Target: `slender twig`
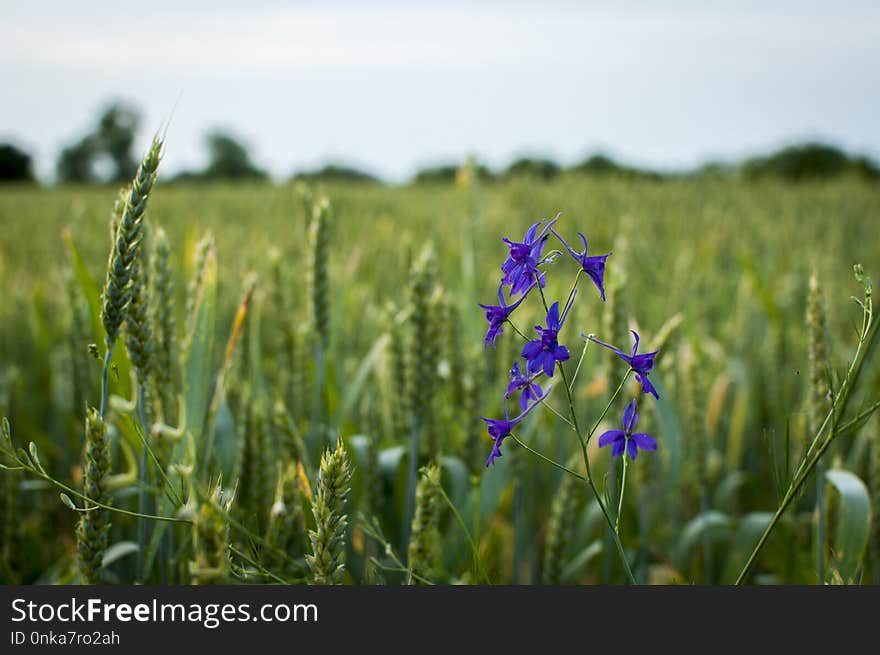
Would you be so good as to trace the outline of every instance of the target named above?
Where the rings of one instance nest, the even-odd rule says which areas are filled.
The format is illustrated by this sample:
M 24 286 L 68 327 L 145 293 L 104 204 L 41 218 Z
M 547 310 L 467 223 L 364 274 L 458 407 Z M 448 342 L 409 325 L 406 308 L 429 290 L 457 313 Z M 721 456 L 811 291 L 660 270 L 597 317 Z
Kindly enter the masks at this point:
M 586 340 L 584 346 L 574 373 L 572 377 L 571 383 L 569 388 L 572 392 L 575 384 L 578 376 L 590 341 Z
M 478 575 L 482 577 L 486 584 L 491 584 L 482 564 L 478 548 L 459 512 L 456 507 L 440 484 L 436 484 L 436 487 L 446 502 L 463 531 L 468 541 L 471 548 L 474 561 L 474 565 Z M 409 573 L 415 577 L 414 572 Z
M 147 505 L 148 457 L 146 445 L 146 438 L 144 438 L 144 446 L 141 456 L 138 479 L 140 488 L 138 496 L 138 513 L 146 514 Z M 144 561 L 143 556 L 146 550 L 147 534 L 147 525 L 145 519 L 139 519 L 137 527 L 137 540 L 140 554 L 137 559 L 136 574 L 136 579 L 142 581 Z M 148 421 L 146 413 L 144 385 L 139 383 L 137 393 L 138 404 L 137 412 L 141 427 L 146 435 L 149 431 Z
M 741 585 L 744 581 L 782 516 L 792 502 L 797 497 L 802 486 L 807 480 L 823 455 L 839 433 L 839 427 L 851 396 L 852 390 L 860 376 L 864 362 L 874 345 L 879 325 L 872 322 L 873 315 L 870 302 L 864 308 L 862 330 L 856 351 L 832 406 L 813 439 L 810 447 L 794 476 L 780 504 L 750 555 L 734 584 Z M 821 437 L 829 423 L 831 424 L 827 438 L 822 442 Z M 810 457 L 813 450 L 820 441 L 821 443 L 814 455 Z
M 623 504 L 625 491 L 625 487 L 627 468 L 627 455 L 625 451 L 622 455 L 622 473 L 619 493 L 617 513 L 615 520 L 615 532 L 619 533 L 619 524 L 623 508 Z
M 571 302 L 579 282 L 581 274 L 584 272 L 583 268 L 579 268 L 575 277 L 573 284 L 569 293 L 564 307 L 568 307 Z
M 247 555 L 230 544 L 229 548 L 231 553 L 237 556 L 246 563 L 254 567 L 260 574 L 273 580 L 283 585 L 288 585 L 291 583 L 263 566 Z
M 513 434 L 512 432 L 510 436 L 515 442 L 528 451 L 544 461 L 565 472 L 585 482 L 587 481 L 585 477 L 561 464 L 537 451 L 532 448 Z
M 123 509 L 99 502 L 77 491 L 46 474 L 42 473 L 36 469 L 25 467 L 25 469 L 34 475 L 48 482 L 67 493 L 95 506 L 124 515 L 139 518 L 177 523 L 192 524 L 192 520 L 182 518 L 143 514 Z
M 596 421 L 593 427 L 587 435 L 586 438 L 586 442 L 588 445 L 592 437 L 605 417 L 623 388 L 629 376 L 634 371 L 630 368 L 624 376 L 615 392 L 612 396 L 605 408 Z
M 576 431 L 574 424 L 566 417 L 546 402 L 546 398 L 548 394 L 544 394 L 539 401 L 542 405 L 561 420 L 567 424 L 573 431 Z
M 530 340 L 512 321 L 509 317 L 506 322 L 510 325 L 519 336 L 526 341 Z

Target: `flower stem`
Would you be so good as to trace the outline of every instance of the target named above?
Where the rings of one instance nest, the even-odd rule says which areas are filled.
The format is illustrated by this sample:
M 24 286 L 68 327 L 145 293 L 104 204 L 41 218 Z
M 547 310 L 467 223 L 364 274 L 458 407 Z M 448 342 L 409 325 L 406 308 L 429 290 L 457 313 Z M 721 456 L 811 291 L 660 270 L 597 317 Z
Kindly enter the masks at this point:
M 510 436 L 515 442 L 528 451 L 544 461 L 586 483 L 586 478 L 578 473 L 572 470 L 528 446 L 527 444 L 511 433 Z
M 587 348 L 590 342 L 589 341 L 585 341 L 583 349 L 571 381 L 569 389 L 573 391 L 573 387 L 578 377 L 581 367 L 583 360 L 584 360 Z
M 586 473 L 586 481 L 598 504 L 609 528 L 628 579 L 631 584 L 637 584 L 627 559 L 615 527 L 593 479 L 588 453 L 587 446 L 591 437 L 617 397 L 629 375 L 629 370 L 624 377 L 611 399 L 587 437 L 583 438 L 579 428 L 571 389 L 561 362 L 557 363 L 566 393 L 571 417 L 571 421 L 581 446 Z M 539 282 L 537 286 L 540 292 L 545 311 L 549 311 L 545 296 Z M 571 290 L 573 294 L 580 276 L 579 273 Z
M 573 398 L 562 366 L 559 362 L 559 369 L 568 398 L 570 411 L 575 428 L 581 446 L 584 463 L 587 474 L 586 481 L 600 508 L 607 523 L 630 584 L 637 584 L 627 559 L 615 525 L 612 521 L 594 481 L 592 474 L 587 447 L 590 439 L 598 426 L 621 391 L 629 375 L 629 370 L 624 377 L 611 399 L 590 433 L 585 439 L 581 437 L 574 408 Z
M 619 536 L 619 524 L 623 508 L 623 503 L 624 499 L 626 478 L 627 466 L 627 455 L 625 451 L 622 456 L 622 473 L 619 494 L 617 513 L 615 520 L 615 531 Z
M 605 417 L 623 388 L 629 376 L 633 371 L 629 369 L 621 381 L 618 387 L 607 404 L 605 408 L 586 437 L 586 442 L 588 444 L 601 422 Z
M 529 341 L 529 339 L 508 317 L 507 322 L 514 330 L 520 337 L 526 341 Z

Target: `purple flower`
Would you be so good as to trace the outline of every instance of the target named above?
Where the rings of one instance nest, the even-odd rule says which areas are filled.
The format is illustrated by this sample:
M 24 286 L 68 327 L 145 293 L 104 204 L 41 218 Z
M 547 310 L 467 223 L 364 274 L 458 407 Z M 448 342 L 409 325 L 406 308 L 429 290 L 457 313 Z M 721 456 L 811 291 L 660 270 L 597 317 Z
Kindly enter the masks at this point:
M 639 449 L 646 451 L 656 451 L 657 443 L 655 439 L 646 433 L 632 433 L 638 421 L 638 414 L 635 400 L 632 400 L 626 407 L 623 414 L 623 429 L 609 430 L 600 436 L 598 444 L 600 448 L 611 444 L 612 448 L 611 452 L 614 457 L 621 456 L 626 451 L 631 459 L 635 460 Z
M 580 264 L 582 269 L 592 280 L 600 292 L 601 299 L 605 302 L 604 277 L 606 259 L 612 254 L 594 256 L 587 256 L 588 246 L 586 237 L 580 231 L 578 234 L 583 243 L 584 248 L 583 253 L 576 252 L 556 231 L 551 229 L 553 233 L 568 251 L 573 258 Z
M 485 310 L 485 316 L 489 323 L 489 327 L 484 342 L 484 347 L 491 345 L 494 347 L 497 336 L 503 333 L 503 324 L 508 320 L 510 315 L 521 303 L 525 298 L 527 294 L 535 284 L 534 279 L 531 285 L 526 289 L 526 293 L 511 305 L 507 304 L 504 297 L 503 284 L 498 289 L 499 306 L 494 306 L 479 304 L 479 307 Z
M 510 435 L 513 428 L 535 407 L 549 394 L 550 389 L 548 388 L 547 393 L 537 399 L 533 404 L 529 406 L 518 416 L 513 419 L 508 419 L 506 408 L 505 410 L 505 419 L 490 419 L 483 417 L 480 418 L 486 422 L 489 435 L 494 441 L 492 450 L 486 462 L 486 467 L 494 463 L 496 458 L 503 457 L 500 449 L 504 438 Z
M 539 234 L 537 229 L 541 222 L 533 224 L 526 233 L 522 242 L 513 242 L 506 238 L 502 239 L 509 247 L 509 255 L 501 267 L 503 274 L 502 285 L 511 285 L 510 295 L 514 296 L 526 290 L 538 271 L 537 267 L 540 262 L 544 244 L 549 237 L 547 232 L 558 219 L 554 218 L 545 225 Z M 544 282 L 542 277 L 541 282 L 543 288 Z
M 522 350 L 521 354 L 527 361 L 527 370 L 528 374 L 534 374 L 542 370 L 548 377 L 552 377 L 556 362 L 565 362 L 571 357 L 567 347 L 558 345 L 558 334 L 574 299 L 574 294 L 560 319 L 558 302 L 554 302 L 548 310 L 546 318 L 547 327 L 535 326 L 535 330 L 540 334 L 540 339 L 529 341 Z
M 504 398 L 508 398 L 518 390 L 523 389 L 519 402 L 520 408 L 524 411 L 531 400 L 537 400 L 541 398 L 542 394 L 542 390 L 540 386 L 534 382 L 535 376 L 531 377 L 520 372 L 519 362 L 515 362 L 510 372 L 510 381 Z
M 582 336 L 596 343 L 612 350 L 623 360 L 628 363 L 630 367 L 636 374 L 636 379 L 641 383 L 643 393 L 651 393 L 655 398 L 659 399 L 659 395 L 655 388 L 648 378 L 648 374 L 652 369 L 654 365 L 654 361 L 658 351 L 647 353 L 637 354 L 638 347 L 640 339 L 638 333 L 631 329 L 634 339 L 634 345 L 629 356 L 620 349 L 600 341 L 591 336 L 583 335 Z

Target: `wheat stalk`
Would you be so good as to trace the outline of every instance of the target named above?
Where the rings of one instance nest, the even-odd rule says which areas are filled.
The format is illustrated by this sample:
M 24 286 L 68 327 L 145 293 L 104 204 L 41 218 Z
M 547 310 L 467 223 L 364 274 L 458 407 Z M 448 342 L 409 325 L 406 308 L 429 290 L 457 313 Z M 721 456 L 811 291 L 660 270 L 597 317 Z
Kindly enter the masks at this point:
M 348 519 L 344 512 L 346 500 L 350 490 L 352 471 L 342 439 L 338 437 L 335 450 L 325 450 L 319 469 L 317 490 L 313 498 L 312 510 L 315 521 L 315 529 L 308 533 L 312 547 L 312 553 L 305 556 L 312 573 L 311 582 L 317 585 L 340 584 L 345 574 L 345 536 Z

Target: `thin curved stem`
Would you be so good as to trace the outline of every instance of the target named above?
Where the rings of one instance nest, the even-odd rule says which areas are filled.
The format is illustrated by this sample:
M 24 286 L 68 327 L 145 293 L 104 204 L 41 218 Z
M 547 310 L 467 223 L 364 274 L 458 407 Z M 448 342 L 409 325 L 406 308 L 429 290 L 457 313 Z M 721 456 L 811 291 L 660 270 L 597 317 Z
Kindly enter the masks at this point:
M 619 493 L 617 513 L 615 520 L 615 532 L 619 533 L 619 524 L 622 512 L 625 492 L 625 487 L 627 468 L 627 455 L 625 451 L 622 456 L 622 474 Z
M 787 491 L 782 501 L 749 557 L 734 584 L 738 586 L 743 583 L 780 519 L 789 506 L 798 495 L 802 486 L 806 482 L 828 448 L 840 432 L 840 424 L 851 396 L 852 391 L 861 374 L 863 365 L 875 343 L 879 324 L 873 322 L 872 308 L 870 302 L 865 309 L 859 343 L 838 394 L 839 402 L 835 399 L 832 406 L 818 430 L 806 455 L 794 475 Z M 829 436 L 822 442 L 821 436 L 830 421 Z M 811 458 L 811 452 L 821 440 L 821 445 Z
M 544 461 L 586 483 L 587 479 L 585 477 L 561 464 L 537 451 L 532 448 L 513 434 L 512 432 L 510 436 L 515 442 L 528 451 Z
M 529 341 L 529 338 L 514 324 L 509 317 L 506 321 L 520 337 L 526 341 Z
M 174 517 L 144 514 L 123 509 L 99 502 L 77 491 L 46 474 L 44 474 L 35 469 L 26 469 L 31 473 L 49 482 L 61 490 L 86 502 L 106 510 L 133 517 L 138 518 L 176 523 L 193 524 L 192 520 Z
M 610 409 L 622 390 L 629 376 L 633 372 L 630 368 L 625 375 L 603 411 L 586 437 L 586 442 L 588 444 L 600 424 Z
M 579 282 L 581 274 L 584 272 L 583 268 L 579 268 L 565 304 L 564 307 L 568 307 L 570 302 L 571 302 Z
M 546 393 L 539 401 L 540 404 L 547 409 L 561 420 L 567 424 L 573 431 L 577 431 L 573 423 L 566 417 L 546 402 Z
M 590 342 L 589 341 L 585 341 L 583 349 L 571 381 L 569 388 L 571 392 L 578 377 L 588 347 Z
M 141 456 L 138 479 L 140 486 L 138 497 L 138 513 L 146 515 L 147 503 L 148 461 L 148 453 L 145 435 L 144 444 Z M 144 562 L 143 556 L 147 543 L 147 527 L 146 520 L 139 519 L 137 529 L 137 538 L 139 549 L 139 555 L 136 568 L 136 578 L 142 582 L 144 572 L 143 568 Z M 139 383 L 137 393 L 137 415 L 146 436 L 149 432 L 149 428 L 146 410 L 146 397 L 144 385 Z
M 441 485 L 437 483 L 436 487 L 453 513 L 453 514 L 463 531 L 468 541 L 472 551 L 472 555 L 474 559 L 474 565 L 478 574 L 482 577 L 486 584 L 490 584 L 490 581 L 486 573 L 479 555 L 479 550 L 465 523 L 458 510 Z M 415 575 L 411 571 L 411 575 Z

